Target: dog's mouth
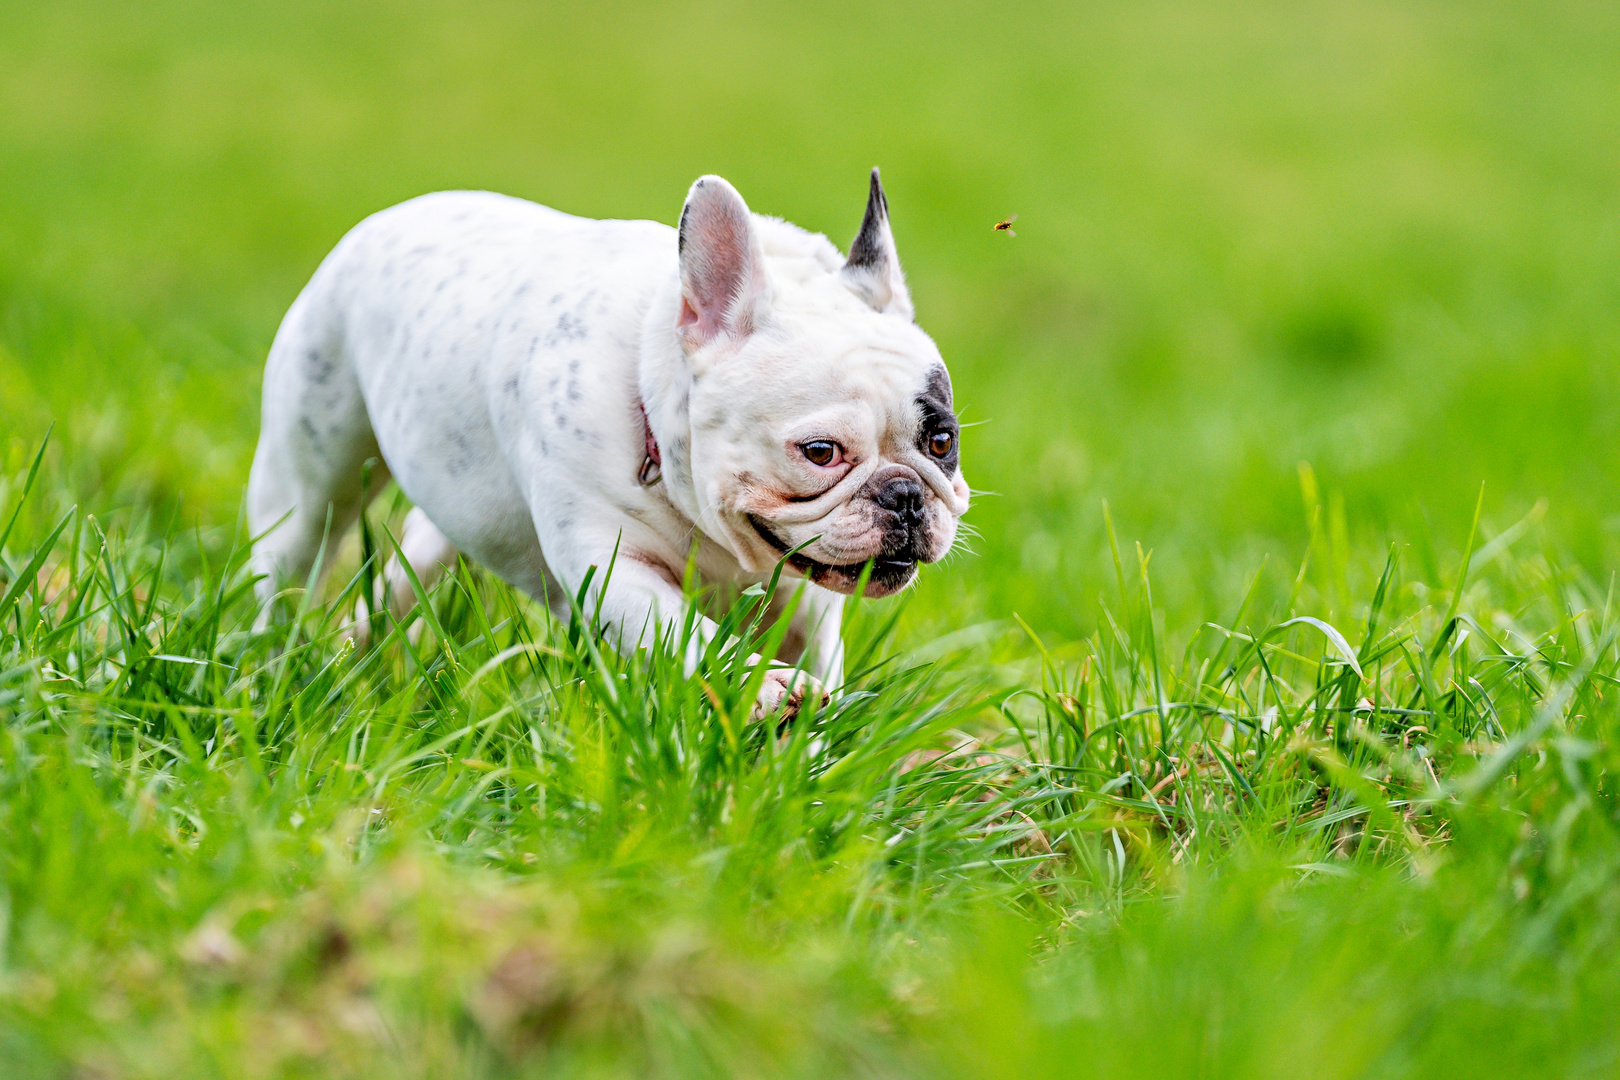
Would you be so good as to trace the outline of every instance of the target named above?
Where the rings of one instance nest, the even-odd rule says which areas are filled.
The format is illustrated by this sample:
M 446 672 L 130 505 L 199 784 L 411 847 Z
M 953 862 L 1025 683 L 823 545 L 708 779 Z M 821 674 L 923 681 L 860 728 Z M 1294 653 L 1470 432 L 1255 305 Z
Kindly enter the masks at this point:
M 786 556 L 787 564 L 816 584 L 837 592 L 852 594 L 868 564 L 872 567 L 864 593 L 868 598 L 878 598 L 890 595 L 903 589 L 916 573 L 918 561 L 915 557 L 883 554 L 872 559 L 844 565 L 824 563 L 806 556 L 800 551 L 790 553 L 790 546 L 756 516 L 749 514 L 748 519 L 758 535 L 776 551 Z

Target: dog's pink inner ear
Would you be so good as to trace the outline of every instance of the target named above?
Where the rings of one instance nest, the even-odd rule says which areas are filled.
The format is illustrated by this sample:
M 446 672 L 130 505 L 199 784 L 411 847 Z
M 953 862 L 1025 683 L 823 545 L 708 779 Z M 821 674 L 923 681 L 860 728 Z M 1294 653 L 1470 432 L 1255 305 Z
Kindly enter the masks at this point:
M 752 332 L 764 286 L 762 256 L 753 231 L 752 216 L 739 194 L 724 179 L 706 175 L 693 185 L 682 213 L 679 235 L 682 298 L 677 326 L 700 345 L 723 333 L 739 338 Z

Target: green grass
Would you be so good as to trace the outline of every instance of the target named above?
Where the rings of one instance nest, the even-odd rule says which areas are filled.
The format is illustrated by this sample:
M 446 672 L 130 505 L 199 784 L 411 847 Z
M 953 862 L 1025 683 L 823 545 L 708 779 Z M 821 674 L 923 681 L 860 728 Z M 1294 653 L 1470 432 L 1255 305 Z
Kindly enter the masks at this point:
M 1620 613 L 1613 595 L 1620 235 L 1612 174 L 1620 16 L 1593 5 L 774 6 L 290 5 L 240 10 L 168 1 L 134 8 L 65 4 L 7 11 L 0 47 L 0 873 L 0 1075 L 26 1077 L 666 1075 L 1235 1076 L 1613 1075 L 1620 1066 L 1620 855 L 1615 784 L 1620 765 Z M 367 576 L 353 538 L 333 552 L 333 582 L 291 623 L 256 634 L 238 505 L 256 428 L 257 374 L 278 318 L 322 254 L 363 214 L 434 187 L 490 187 L 596 216 L 672 217 L 693 176 L 720 171 L 753 203 L 848 242 L 871 164 L 881 164 L 920 317 L 950 361 L 964 415 L 976 537 L 904 602 L 863 604 L 850 618 L 855 692 L 785 731 L 747 721 L 748 673 L 717 652 L 693 680 L 658 655 L 621 659 L 468 565 L 436 589 L 421 620 L 357 654 L 336 631 Z M 382 546 L 405 509 L 395 496 L 371 520 Z M 989 229 L 1016 209 L 1016 239 Z

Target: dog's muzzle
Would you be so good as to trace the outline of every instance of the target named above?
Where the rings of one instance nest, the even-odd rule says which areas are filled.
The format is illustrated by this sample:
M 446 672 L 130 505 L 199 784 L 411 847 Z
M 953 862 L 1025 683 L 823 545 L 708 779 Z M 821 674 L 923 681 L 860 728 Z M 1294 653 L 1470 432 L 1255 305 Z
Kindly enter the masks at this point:
M 836 592 L 853 593 L 870 564 L 864 595 L 875 598 L 889 595 L 905 587 L 915 575 L 921 558 L 910 545 L 892 550 L 887 542 L 883 552 L 873 559 L 847 564 L 825 563 L 794 550 L 760 519 L 750 513 L 748 519 L 758 535 L 775 550 L 783 555 L 787 564 L 816 584 Z

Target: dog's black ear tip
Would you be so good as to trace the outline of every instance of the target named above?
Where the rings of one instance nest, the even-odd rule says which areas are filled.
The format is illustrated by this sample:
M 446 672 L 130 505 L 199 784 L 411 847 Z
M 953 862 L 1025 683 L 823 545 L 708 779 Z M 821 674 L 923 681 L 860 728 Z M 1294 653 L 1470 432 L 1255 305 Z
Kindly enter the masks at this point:
M 888 213 L 887 200 L 880 179 L 880 171 L 878 167 L 874 166 L 870 174 L 869 213 L 875 212 L 879 216 L 886 218 Z

